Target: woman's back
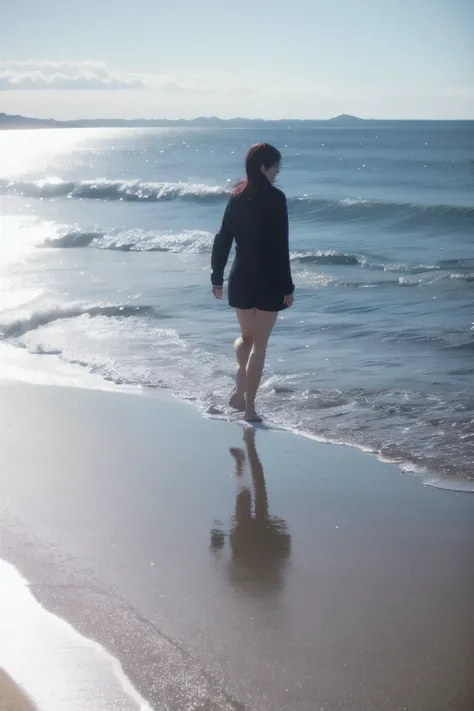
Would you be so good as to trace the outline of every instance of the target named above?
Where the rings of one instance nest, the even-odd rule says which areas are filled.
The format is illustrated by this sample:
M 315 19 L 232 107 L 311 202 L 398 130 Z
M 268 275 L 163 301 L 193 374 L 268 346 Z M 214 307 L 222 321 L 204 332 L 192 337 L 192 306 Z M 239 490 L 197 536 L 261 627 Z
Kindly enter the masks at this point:
M 213 283 L 216 284 L 223 279 L 223 273 L 233 240 L 236 244 L 236 255 L 231 272 L 231 280 L 240 282 L 232 286 L 254 288 L 259 284 L 260 288 L 279 291 L 282 297 L 293 292 L 288 251 L 288 220 L 286 198 L 282 192 L 267 182 L 256 191 L 245 190 L 241 193 L 231 197 L 225 212 L 221 229 L 215 240 L 212 259 Z
M 275 197 L 276 189 L 269 185 L 252 196 L 245 191 L 240 195 L 232 198 L 231 217 L 236 247 L 237 261 L 238 266 L 249 274 L 261 270 L 268 271 L 273 261 L 272 256 L 272 234 L 274 234 L 275 220 Z

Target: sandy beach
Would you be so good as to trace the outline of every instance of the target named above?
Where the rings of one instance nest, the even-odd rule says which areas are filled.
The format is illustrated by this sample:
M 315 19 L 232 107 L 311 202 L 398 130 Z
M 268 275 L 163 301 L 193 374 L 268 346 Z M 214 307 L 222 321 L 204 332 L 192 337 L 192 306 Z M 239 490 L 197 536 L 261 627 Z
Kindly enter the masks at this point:
M 29 699 L 12 679 L 0 668 L 0 711 L 35 711 L 35 707 Z
M 127 691 L 130 708 L 139 708 L 142 698 L 155 710 L 248 711 L 340 711 L 468 711 L 473 708 L 474 615 L 472 609 L 474 534 L 474 496 L 423 486 L 422 478 L 405 476 L 395 467 L 354 449 L 322 444 L 288 433 L 266 429 L 246 430 L 237 423 L 202 419 L 193 407 L 166 396 L 146 396 L 12 383 L 1 385 L 0 472 L 1 498 L 0 557 L 15 567 L 24 580 L 21 596 L 15 575 L 3 585 L 0 623 L 1 709 L 31 709 L 20 696 L 5 706 L 13 677 L 28 692 L 40 711 L 93 711 L 94 668 L 100 666 L 104 691 L 118 684 Z M 65 655 L 64 637 L 36 632 L 32 623 L 18 636 L 23 593 L 25 610 L 37 604 L 45 628 L 72 635 L 66 649 L 81 648 L 81 656 Z M 35 669 L 35 660 L 42 659 L 41 681 Z M 61 682 L 67 669 L 67 689 Z M 51 640 L 46 655 L 44 638 Z

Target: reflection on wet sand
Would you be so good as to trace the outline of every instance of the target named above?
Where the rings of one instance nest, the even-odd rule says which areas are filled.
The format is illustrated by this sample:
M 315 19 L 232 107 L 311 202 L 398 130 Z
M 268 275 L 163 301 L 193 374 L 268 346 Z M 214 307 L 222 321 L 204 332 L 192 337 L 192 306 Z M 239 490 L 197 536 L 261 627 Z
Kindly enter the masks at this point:
M 228 535 L 231 556 L 229 562 L 229 573 L 232 582 L 258 594 L 263 592 L 262 587 L 267 592 L 281 589 L 291 553 L 291 539 L 285 520 L 269 514 L 269 505 L 263 467 L 258 455 L 255 442 L 256 429 L 247 427 L 244 431 L 245 450 L 238 448 L 233 448 L 229 451 L 235 460 L 236 476 L 240 483 L 245 471 L 246 455 L 249 461 L 252 480 L 252 489 L 245 486 L 237 492 L 235 510 L 231 529 Z M 215 553 L 223 554 L 227 536 L 221 528 L 214 528 L 211 534 L 211 548 Z

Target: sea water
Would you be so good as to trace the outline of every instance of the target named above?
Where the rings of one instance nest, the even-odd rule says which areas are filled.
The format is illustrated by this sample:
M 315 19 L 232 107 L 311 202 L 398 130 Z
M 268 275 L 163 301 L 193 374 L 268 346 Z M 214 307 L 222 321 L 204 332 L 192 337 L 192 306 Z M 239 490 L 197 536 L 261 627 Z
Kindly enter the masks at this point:
M 284 154 L 279 184 L 288 197 L 292 266 L 297 289 L 294 308 L 281 315 L 271 342 L 259 405 L 263 415 L 275 424 L 322 439 L 361 447 L 400 464 L 406 471 L 425 472 L 440 478 L 474 480 L 474 201 L 474 122 L 367 123 L 345 127 L 300 122 L 255 129 L 73 129 L 3 132 L 0 136 L 0 361 L 9 378 L 42 372 L 41 383 L 68 371 L 67 384 L 127 386 L 139 389 L 167 388 L 203 408 L 225 413 L 235 368 L 232 344 L 238 332 L 234 313 L 210 296 L 210 251 L 233 183 L 242 175 L 244 154 L 252 143 L 263 140 L 275 144 Z

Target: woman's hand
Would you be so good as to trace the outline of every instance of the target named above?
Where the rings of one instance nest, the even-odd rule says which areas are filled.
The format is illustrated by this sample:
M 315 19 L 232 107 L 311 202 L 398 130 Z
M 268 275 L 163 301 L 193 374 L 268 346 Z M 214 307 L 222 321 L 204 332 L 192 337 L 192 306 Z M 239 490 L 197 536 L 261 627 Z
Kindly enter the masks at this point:
M 290 308 L 293 306 L 294 300 L 294 295 L 292 294 L 290 295 L 286 295 L 284 298 L 284 302 L 287 307 Z
M 212 286 L 212 292 L 215 298 L 221 300 L 223 297 L 223 287 Z

